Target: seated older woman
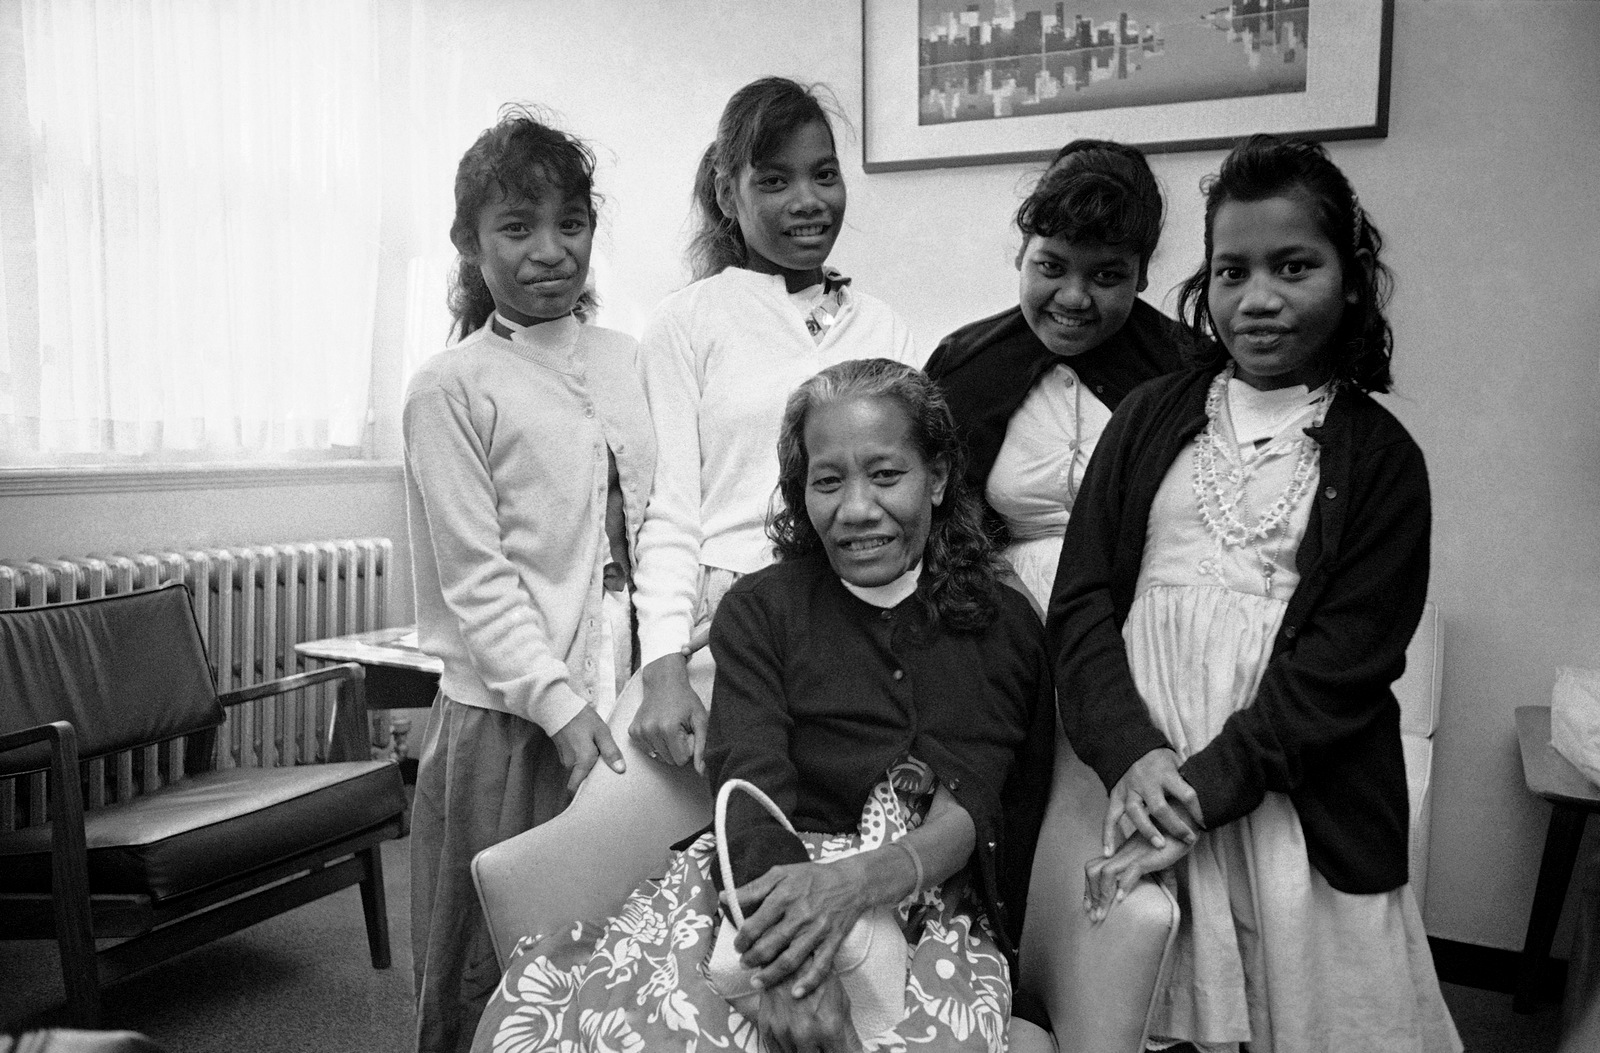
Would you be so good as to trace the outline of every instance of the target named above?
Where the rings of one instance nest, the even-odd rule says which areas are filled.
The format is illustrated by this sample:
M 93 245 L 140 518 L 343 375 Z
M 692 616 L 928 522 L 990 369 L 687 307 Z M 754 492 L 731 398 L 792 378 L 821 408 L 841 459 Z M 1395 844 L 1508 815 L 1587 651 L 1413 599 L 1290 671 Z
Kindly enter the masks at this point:
M 959 446 L 948 410 L 931 381 L 911 367 L 880 359 L 838 364 L 806 382 L 789 400 L 780 437 L 782 510 L 770 526 L 782 560 L 737 582 L 717 610 L 711 637 L 717 668 L 706 758 L 712 784 L 743 778 L 765 792 L 799 833 L 792 833 L 746 795 L 729 803 L 726 846 L 745 923 L 734 944 L 760 989 L 743 1013 L 714 990 L 704 972 L 719 925 L 715 836 L 707 832 L 674 858 L 665 879 L 642 886 L 602 934 L 587 928 L 538 939 L 516 959 L 478 1035 L 479 1048 L 502 1050 L 851 1050 L 863 1048 L 1001 1051 L 1012 1000 L 1009 980 L 1052 760 L 1053 689 L 1040 626 L 1022 594 L 998 582 L 977 506 L 963 486 Z M 910 958 L 899 1023 L 859 1037 L 834 954 L 854 925 L 869 912 L 885 917 Z M 858 851 L 821 865 L 846 846 Z
M 1018 305 L 960 328 L 941 341 L 925 368 L 944 390 L 968 450 L 967 483 L 984 500 L 989 529 L 1041 608 L 1048 604 L 1068 519 L 1086 467 L 1105 425 L 1123 397 L 1142 382 L 1180 368 L 1192 341 L 1182 326 L 1137 297 L 1147 286 L 1149 261 L 1158 244 L 1164 209 L 1160 190 L 1144 157 L 1135 147 L 1087 138 L 1065 145 L 1014 216 L 1020 236 Z

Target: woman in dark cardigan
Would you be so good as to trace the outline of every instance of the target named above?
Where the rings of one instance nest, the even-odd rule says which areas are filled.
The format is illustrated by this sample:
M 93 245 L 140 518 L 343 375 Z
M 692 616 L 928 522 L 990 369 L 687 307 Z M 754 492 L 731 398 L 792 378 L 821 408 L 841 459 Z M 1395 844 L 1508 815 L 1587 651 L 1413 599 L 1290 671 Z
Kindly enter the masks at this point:
M 799 1050 L 836 1053 L 913 1046 L 922 1053 L 990 1053 L 1004 1048 L 1008 1016 L 1016 1013 L 1009 982 L 1053 760 L 1054 691 L 1042 626 L 1020 593 L 996 581 L 992 549 L 960 475 L 960 445 L 939 390 L 919 370 L 884 358 L 841 363 L 807 380 L 788 400 L 778 449 L 784 508 L 769 528 L 784 558 L 731 586 L 710 629 L 717 670 L 705 760 L 712 785 L 743 778 L 771 797 L 801 836 L 789 833 L 743 794 L 731 795 L 726 827 L 734 885 L 747 916 L 733 945 L 761 982 L 756 1004 L 729 1002 L 707 973 L 724 921 L 718 900 L 719 854 L 714 832 L 703 832 L 670 858 L 665 875 L 642 884 L 610 919 L 587 919 L 521 942 L 476 1037 L 478 1052 L 568 1053 Z M 884 992 L 898 1022 L 865 1011 L 855 1021 L 834 950 L 869 909 L 906 944 L 889 948 L 908 967 Z
M 967 483 L 984 502 L 987 525 L 1041 609 L 1048 602 L 1065 528 L 1087 463 L 1113 410 L 1138 383 L 1179 369 L 1191 340 L 1183 328 L 1137 297 L 1147 284 L 1148 263 L 1159 239 L 1163 214 L 1162 195 L 1142 154 L 1130 146 L 1095 140 L 1077 140 L 1064 147 L 1015 216 L 1024 243 L 1019 256 L 1019 305 L 956 330 L 942 341 L 925 368 L 943 389 L 968 449 Z
M 729 802 L 728 845 L 741 902 L 762 904 L 740 932 L 747 963 L 770 972 L 774 999 L 763 1003 L 761 1028 L 768 1029 L 767 1012 L 817 1014 L 837 943 L 867 904 L 900 902 L 912 953 L 904 1019 L 896 1030 L 927 1050 L 949 1050 L 1001 1044 L 1011 1000 L 1005 962 L 1014 970 L 1032 857 L 1051 774 L 1053 692 L 1039 623 L 1020 594 L 996 580 L 991 547 L 960 474 L 960 449 L 949 414 L 933 384 L 912 367 L 880 359 L 842 363 L 810 379 L 791 398 L 779 439 L 780 485 L 784 508 L 769 529 L 783 559 L 730 588 L 712 624 L 711 642 L 718 664 L 706 759 L 712 785 L 743 777 L 765 790 L 801 833 L 834 834 L 868 828 L 863 808 L 889 785 L 919 820 L 894 844 L 825 866 L 811 864 L 808 846 L 741 795 Z M 943 1017 L 957 1004 L 969 1022 L 954 1027 Z M 790 984 L 809 997 L 790 1000 Z

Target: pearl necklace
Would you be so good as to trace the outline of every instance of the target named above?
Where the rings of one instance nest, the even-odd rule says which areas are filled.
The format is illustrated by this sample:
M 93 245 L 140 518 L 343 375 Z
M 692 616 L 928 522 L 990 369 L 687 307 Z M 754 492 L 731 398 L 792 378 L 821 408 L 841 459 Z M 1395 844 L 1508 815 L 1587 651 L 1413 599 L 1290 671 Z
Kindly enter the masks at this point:
M 1309 488 L 1311 475 L 1318 458 L 1319 448 L 1303 432 L 1294 442 L 1298 447 L 1296 463 L 1289 483 L 1253 526 L 1247 526 L 1239 517 L 1239 487 L 1230 495 L 1218 479 L 1217 457 L 1222 444 L 1217 421 L 1227 385 L 1234 373 L 1231 365 L 1218 375 L 1209 389 L 1205 405 L 1207 425 L 1196 441 L 1193 481 L 1200 517 L 1210 533 L 1225 547 L 1243 548 L 1254 543 L 1262 568 L 1265 595 L 1271 595 L 1275 566 L 1265 551 L 1265 541 L 1281 528 Z M 1316 411 L 1311 427 L 1321 425 L 1335 389 L 1332 385 L 1314 404 Z M 1232 481 L 1237 483 L 1241 477 L 1235 475 Z

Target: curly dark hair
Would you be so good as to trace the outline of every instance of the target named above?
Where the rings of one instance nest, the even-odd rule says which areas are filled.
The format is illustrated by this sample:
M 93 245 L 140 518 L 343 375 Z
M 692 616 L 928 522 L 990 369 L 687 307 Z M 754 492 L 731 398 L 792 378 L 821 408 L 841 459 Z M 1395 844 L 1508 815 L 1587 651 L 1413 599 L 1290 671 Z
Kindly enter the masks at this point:
M 1130 244 L 1138 248 L 1142 274 L 1157 246 L 1163 225 L 1164 203 L 1158 184 L 1142 152 L 1132 146 L 1104 140 L 1077 139 L 1063 146 L 1015 215 L 1015 223 L 1024 240 L 1018 259 L 1032 237 L 1093 240 L 1115 245 Z
M 455 211 L 449 235 L 459 253 L 446 302 L 454 319 L 450 340 L 460 340 L 484 325 L 496 307 L 477 263 L 472 260 L 478 254 L 477 225 L 481 209 L 500 196 L 537 200 L 553 192 L 586 199 L 591 223 L 596 219 L 600 199 L 593 187 L 596 158 L 588 144 L 554 127 L 544 111 L 520 103 L 504 106 L 497 124 L 483 132 L 461 158 L 454 183 Z M 597 306 L 593 290 L 585 289 L 573 312 L 585 321 Z
M 1393 290 L 1393 274 L 1380 257 L 1384 238 L 1360 204 L 1352 186 L 1321 144 L 1302 139 L 1256 134 L 1237 144 L 1225 159 L 1218 174 L 1202 179 L 1201 188 L 1206 197 L 1204 244 L 1205 259 L 1201 266 L 1179 288 L 1180 313 L 1195 336 L 1197 366 L 1219 370 L 1228 360 L 1227 350 L 1216 337 L 1208 303 L 1214 226 L 1218 211 L 1226 201 L 1251 202 L 1277 197 L 1295 197 L 1309 204 L 1319 229 L 1337 251 L 1347 289 L 1355 291 L 1356 301 L 1347 305 L 1333 338 L 1335 345 L 1334 378 L 1367 392 L 1391 391 L 1392 330 L 1384 312 Z
M 903 407 L 910 421 L 913 441 L 926 464 L 944 463 L 949 470 L 943 501 L 934 507 L 917 594 L 931 620 L 955 631 L 980 631 L 990 624 L 998 612 L 998 582 L 995 550 L 984 530 L 980 506 L 964 480 L 965 453 L 945 398 L 933 381 L 916 368 L 884 358 L 845 361 L 824 370 L 803 383 L 787 400 L 778 443 L 780 508 L 773 509 L 766 528 L 782 559 L 823 552 L 822 542 L 806 511 L 805 495 L 809 458 L 804 435 L 807 417 L 815 407 L 851 399 L 889 399 Z
M 733 179 L 742 168 L 767 160 L 777 154 L 795 131 L 811 123 L 822 123 L 833 138 L 831 115 L 837 105 L 823 94 L 827 90 L 819 85 L 804 85 L 783 77 L 764 77 L 740 88 L 729 100 L 720 117 L 716 139 L 703 152 L 692 189 L 692 209 L 698 225 L 687 250 L 693 279 L 697 281 L 747 261 L 747 248 L 737 220 L 723 213 L 717 198 L 717 178 Z

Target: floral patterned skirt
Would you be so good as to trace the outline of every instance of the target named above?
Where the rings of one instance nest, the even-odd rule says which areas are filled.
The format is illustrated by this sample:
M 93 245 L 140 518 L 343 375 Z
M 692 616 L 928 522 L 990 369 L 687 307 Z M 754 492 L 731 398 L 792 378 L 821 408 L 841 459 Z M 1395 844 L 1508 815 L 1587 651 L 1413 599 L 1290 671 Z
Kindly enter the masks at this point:
M 715 941 L 718 905 L 711 874 L 717 860 L 714 837 L 708 832 L 674 857 L 664 878 L 645 882 L 603 927 L 586 920 L 566 931 L 522 938 L 479 1024 L 474 1053 L 703 1053 L 711 1049 L 760 1053 L 756 1023 L 738 1012 L 710 986 L 703 968 Z M 1007 964 L 978 905 L 951 883 L 946 891 L 930 890 L 905 917 L 908 963 L 905 1013 L 898 1025 L 865 1042 L 867 1050 L 1003 1053 L 1011 1000 Z M 827 850 L 808 841 L 808 850 Z

